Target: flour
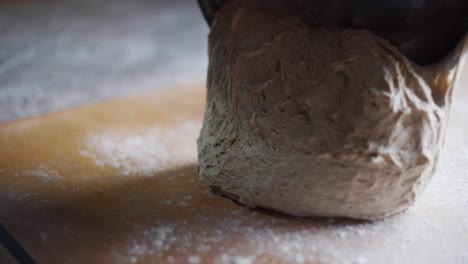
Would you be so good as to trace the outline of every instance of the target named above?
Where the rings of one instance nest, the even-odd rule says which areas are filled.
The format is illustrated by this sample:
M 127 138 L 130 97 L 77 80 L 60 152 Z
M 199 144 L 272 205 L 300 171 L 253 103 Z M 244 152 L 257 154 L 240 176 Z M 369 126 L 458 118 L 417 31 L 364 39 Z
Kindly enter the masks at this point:
M 188 263 L 191 264 L 197 264 L 201 263 L 201 259 L 200 256 L 189 256 L 188 259 Z
M 81 150 L 81 155 L 89 158 L 99 166 L 104 167 L 110 167 L 115 169 L 125 176 L 134 175 L 151 176 L 155 173 L 179 165 L 187 164 L 193 162 L 196 151 L 194 151 L 195 143 L 192 136 L 198 134 L 201 125 L 194 122 L 188 121 L 181 121 L 173 127 L 154 127 L 129 134 L 116 129 L 88 135 L 84 140 L 85 150 Z
M 57 170 L 50 168 L 42 164 L 35 169 L 28 169 L 18 172 L 17 176 L 20 177 L 22 176 L 35 177 L 41 178 L 45 180 L 53 180 L 59 178 L 60 178 L 60 176 L 57 171 Z

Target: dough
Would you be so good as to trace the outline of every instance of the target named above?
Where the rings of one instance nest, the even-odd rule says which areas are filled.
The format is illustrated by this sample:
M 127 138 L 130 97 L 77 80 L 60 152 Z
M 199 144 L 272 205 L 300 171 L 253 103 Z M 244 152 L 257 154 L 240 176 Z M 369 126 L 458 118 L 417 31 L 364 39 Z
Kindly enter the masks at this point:
M 365 30 L 338 30 L 308 27 L 295 18 L 261 8 L 251 1 L 230 1 L 216 15 L 209 38 L 209 58 L 207 103 L 203 127 L 198 142 L 199 172 L 203 181 L 215 191 L 250 207 L 263 207 L 298 216 L 337 216 L 367 219 L 378 219 L 400 212 L 414 203 L 434 175 L 448 119 L 453 87 L 459 72 L 466 41 L 437 65 L 422 67 L 411 62 L 385 40 Z

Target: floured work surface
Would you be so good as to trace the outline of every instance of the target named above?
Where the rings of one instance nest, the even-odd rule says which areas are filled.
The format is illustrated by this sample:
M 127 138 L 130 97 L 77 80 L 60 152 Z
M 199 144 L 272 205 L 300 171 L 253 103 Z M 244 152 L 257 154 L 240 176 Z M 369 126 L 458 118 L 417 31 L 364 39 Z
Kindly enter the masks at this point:
M 118 100 L 33 119 L 16 122 L 0 126 L 0 220 L 40 263 L 323 263 L 468 263 L 468 121 L 467 108 L 468 92 L 462 84 L 456 92 L 452 117 L 438 173 L 419 201 L 408 211 L 383 221 L 366 222 L 338 219 L 299 219 L 261 211 L 254 211 L 209 193 L 207 187 L 200 183 L 196 170 L 196 141 L 202 120 L 205 90 L 201 85 L 193 88 L 177 88 L 134 98 Z

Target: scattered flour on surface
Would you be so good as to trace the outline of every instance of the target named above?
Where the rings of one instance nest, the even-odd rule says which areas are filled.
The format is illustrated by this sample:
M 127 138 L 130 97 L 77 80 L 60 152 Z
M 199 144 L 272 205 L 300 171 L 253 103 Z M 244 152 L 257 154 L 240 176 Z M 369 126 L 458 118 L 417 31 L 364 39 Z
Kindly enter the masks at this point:
M 200 128 L 200 124 L 192 121 L 187 121 L 171 127 L 164 127 L 160 126 L 143 129 L 139 132 L 126 133 L 118 130 L 106 131 L 102 133 L 90 134 L 85 140 L 85 150 L 80 151 L 82 156 L 90 158 L 99 166 L 108 166 L 120 171 L 125 176 L 139 174 L 137 175 L 152 176 L 156 172 L 165 170 L 171 167 L 187 164 L 196 160 L 196 141 Z
M 56 179 L 60 177 L 57 171 L 58 170 L 52 169 L 42 164 L 37 168 L 35 169 L 20 170 L 22 171 L 17 172 L 16 176 L 23 176 L 38 177 L 43 179 L 50 180 Z
M 220 263 L 239 264 L 252 264 L 254 263 L 254 259 L 252 256 L 248 257 L 238 256 L 229 256 L 225 254 L 222 254 L 220 258 L 214 262 Z
M 188 259 L 188 263 L 191 264 L 197 264 L 201 263 L 201 259 L 200 256 L 189 256 Z

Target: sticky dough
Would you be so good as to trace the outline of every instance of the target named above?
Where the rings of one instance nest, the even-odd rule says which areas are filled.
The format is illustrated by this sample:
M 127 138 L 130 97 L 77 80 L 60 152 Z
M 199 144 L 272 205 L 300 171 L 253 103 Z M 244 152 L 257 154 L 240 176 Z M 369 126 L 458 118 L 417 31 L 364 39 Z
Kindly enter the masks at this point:
M 207 102 L 204 123 L 198 142 L 199 172 L 204 182 L 216 192 L 251 207 L 263 207 L 298 216 L 338 216 L 367 219 L 382 218 L 404 210 L 414 203 L 434 175 L 448 119 L 453 86 L 460 68 L 460 57 L 465 49 L 465 41 L 450 55 L 437 65 L 421 67 L 409 61 L 388 42 L 366 30 L 334 30 L 308 27 L 295 18 L 262 10 L 247 1 L 231 1 L 216 16 L 209 38 L 209 60 Z

